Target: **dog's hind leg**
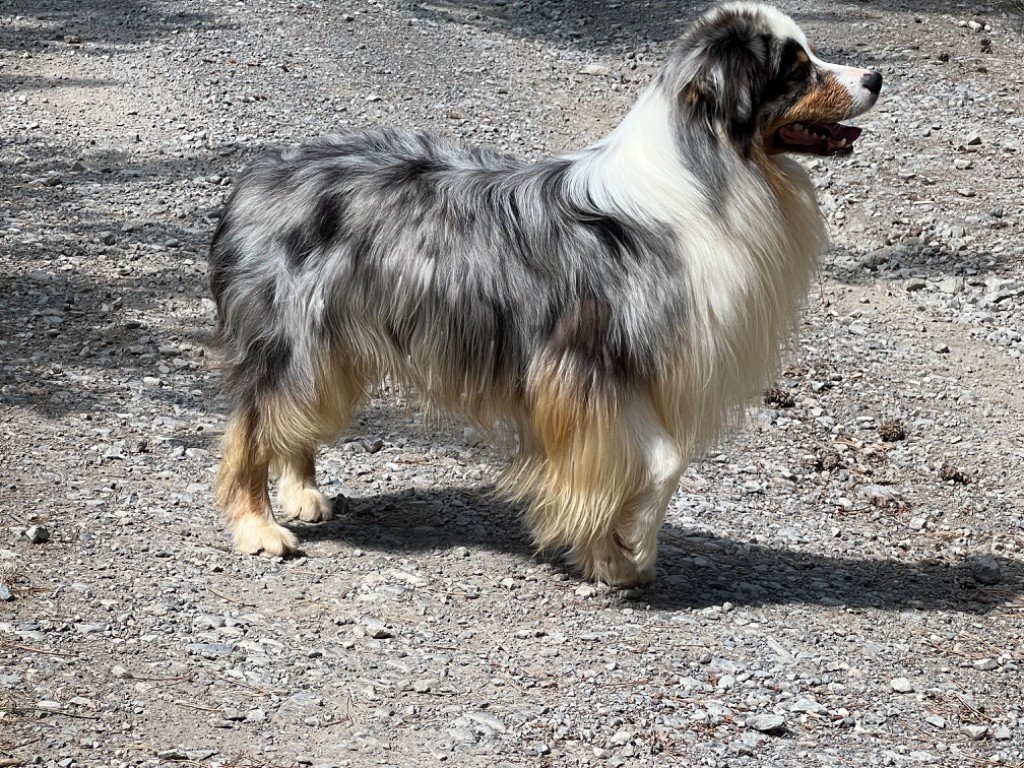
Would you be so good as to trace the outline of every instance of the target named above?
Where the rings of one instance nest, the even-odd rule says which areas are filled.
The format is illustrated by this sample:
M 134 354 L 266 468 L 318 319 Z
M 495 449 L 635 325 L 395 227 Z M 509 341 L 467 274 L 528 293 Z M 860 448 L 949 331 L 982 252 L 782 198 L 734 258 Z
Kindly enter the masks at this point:
M 330 520 L 332 516 L 331 504 L 317 487 L 315 477 L 315 461 L 316 445 L 299 447 L 294 451 L 275 460 L 275 466 L 278 470 L 278 498 L 285 520 L 297 519 L 307 522 L 316 522 Z
M 317 487 L 315 477 L 315 459 L 317 443 L 334 436 L 348 424 L 356 404 L 363 395 L 363 381 L 348 358 L 339 354 L 321 372 L 315 387 L 318 394 L 314 402 L 306 407 L 295 406 L 295 417 L 278 428 L 279 451 L 273 465 L 278 471 L 278 497 L 285 519 L 297 519 L 307 522 L 327 521 L 332 518 L 332 504 Z
M 268 439 L 267 426 L 259 405 L 254 403 L 237 408 L 231 415 L 223 441 L 223 455 L 216 483 L 216 500 L 223 519 L 233 533 L 235 546 L 238 550 L 253 554 L 261 552 L 273 556 L 282 555 L 295 550 L 299 544 L 295 534 L 275 522 L 271 508 L 268 487 L 268 474 L 272 456 L 272 441 Z

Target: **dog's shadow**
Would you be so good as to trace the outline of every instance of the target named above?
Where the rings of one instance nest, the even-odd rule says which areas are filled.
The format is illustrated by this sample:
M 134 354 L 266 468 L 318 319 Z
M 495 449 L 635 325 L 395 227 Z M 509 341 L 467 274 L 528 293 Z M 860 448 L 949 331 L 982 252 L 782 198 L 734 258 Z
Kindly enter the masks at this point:
M 769 546 L 720 537 L 704 531 L 683 529 L 669 523 L 662 529 L 656 581 L 651 585 L 625 594 L 656 609 L 674 610 L 706 607 L 731 602 L 735 607 L 800 603 L 852 608 L 952 610 L 982 614 L 1024 593 L 1024 565 L 1007 557 L 967 557 L 956 562 L 827 556 L 776 545 Z M 391 494 L 335 499 L 335 520 L 301 529 L 300 536 L 305 542 L 338 541 L 369 550 L 415 553 L 462 546 L 503 552 L 528 560 L 536 557 L 521 519 L 520 510 L 491 498 L 484 490 L 459 489 L 439 491 L 415 489 Z M 567 573 L 570 568 L 557 558 L 544 560 Z M 987 587 L 978 581 L 997 582 Z

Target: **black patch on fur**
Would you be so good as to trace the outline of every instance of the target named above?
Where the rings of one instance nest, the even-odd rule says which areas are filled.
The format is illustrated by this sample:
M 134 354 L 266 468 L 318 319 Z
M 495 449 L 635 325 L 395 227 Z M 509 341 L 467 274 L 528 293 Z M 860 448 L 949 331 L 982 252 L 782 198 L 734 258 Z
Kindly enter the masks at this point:
M 628 258 L 636 254 L 636 243 L 627 225 L 621 220 L 613 215 L 599 211 L 593 201 L 588 199 L 589 210 L 577 209 L 576 213 L 581 224 L 594 235 L 606 251 L 614 255 L 619 259 Z
M 581 298 L 568 307 L 554 325 L 548 343 L 548 352 L 555 360 L 568 359 L 580 367 L 586 381 L 590 383 L 606 382 L 629 383 L 637 376 L 636 362 L 624 340 L 615 334 L 612 321 L 613 312 L 609 302 L 590 295 Z
M 288 264 L 292 270 L 301 270 L 315 253 L 323 253 L 329 249 L 341 231 L 345 211 L 344 196 L 327 191 L 318 198 L 308 219 L 285 234 L 283 243 L 287 254 Z
M 411 157 L 392 164 L 382 169 L 380 176 L 381 183 L 387 186 L 394 186 L 402 188 L 419 186 L 424 181 L 429 188 L 429 179 L 423 178 L 439 170 L 436 162 L 428 157 Z
M 252 339 L 244 351 L 241 361 L 229 368 L 225 383 L 225 390 L 235 404 L 252 403 L 268 395 L 278 388 L 287 375 L 293 356 L 293 348 L 291 342 L 281 334 L 263 338 Z
M 228 270 L 237 263 L 240 257 L 240 253 L 237 248 L 233 247 L 228 236 L 228 230 L 223 221 L 217 227 L 211 244 L 209 258 L 209 279 L 211 291 L 215 301 L 220 306 L 221 298 L 229 281 Z
M 242 258 L 242 251 L 233 240 L 229 217 L 222 216 L 211 243 L 209 257 L 209 284 L 217 308 L 218 320 L 218 326 L 215 336 L 215 340 L 220 341 L 224 331 L 223 325 L 224 301 L 225 293 L 232 280 L 232 272 Z

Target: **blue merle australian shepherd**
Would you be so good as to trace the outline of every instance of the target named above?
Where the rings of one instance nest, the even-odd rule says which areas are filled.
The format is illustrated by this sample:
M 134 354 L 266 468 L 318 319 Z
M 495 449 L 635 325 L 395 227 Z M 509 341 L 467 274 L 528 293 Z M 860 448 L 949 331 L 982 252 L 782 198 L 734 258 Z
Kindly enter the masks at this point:
M 659 529 L 681 473 L 696 447 L 716 436 L 769 377 L 827 240 L 809 176 L 789 154 L 847 154 L 861 130 L 839 123 L 866 112 L 878 99 L 880 74 L 821 61 L 793 20 L 769 6 L 733 2 L 703 13 L 677 43 L 662 72 L 612 133 L 587 149 L 533 163 L 414 132 L 386 128 L 326 138 L 259 158 L 242 174 L 213 239 L 209 263 L 232 409 L 215 495 L 240 551 L 278 555 L 297 549 L 297 536 L 274 520 L 267 474 L 277 473 L 282 517 L 310 522 L 329 520 L 332 506 L 314 482 L 316 448 L 343 430 L 357 406 L 383 377 L 416 390 L 428 406 L 461 411 L 479 425 L 509 424 L 518 433 L 518 451 L 497 487 L 522 505 L 537 548 L 566 547 L 585 577 L 623 586 L 653 579 Z

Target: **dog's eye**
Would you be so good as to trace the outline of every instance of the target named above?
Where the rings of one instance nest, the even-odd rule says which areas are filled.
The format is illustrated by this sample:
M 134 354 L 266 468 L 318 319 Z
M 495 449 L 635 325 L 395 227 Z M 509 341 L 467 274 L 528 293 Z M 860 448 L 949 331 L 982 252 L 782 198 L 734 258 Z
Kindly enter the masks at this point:
M 809 62 L 807 61 L 794 60 L 790 65 L 786 73 L 786 77 L 793 79 L 800 79 L 806 76 L 809 68 Z
M 784 50 L 781 62 L 780 71 L 782 76 L 786 79 L 799 79 L 806 76 L 810 63 L 810 58 L 803 46 L 795 41 L 789 41 Z

